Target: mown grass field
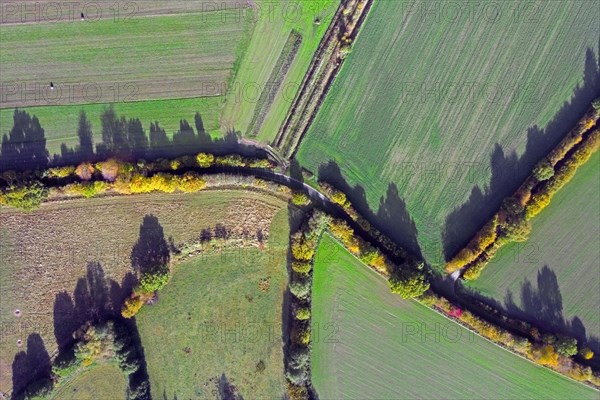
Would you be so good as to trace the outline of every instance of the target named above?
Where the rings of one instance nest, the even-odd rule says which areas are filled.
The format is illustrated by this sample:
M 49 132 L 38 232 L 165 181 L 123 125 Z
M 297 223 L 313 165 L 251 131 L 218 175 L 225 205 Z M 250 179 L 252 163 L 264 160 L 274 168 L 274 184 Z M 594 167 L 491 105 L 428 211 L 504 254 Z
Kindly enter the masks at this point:
M 77 376 L 72 380 L 62 386 L 55 389 L 49 397 L 49 399 L 64 400 L 93 400 L 101 398 L 104 399 L 119 399 L 126 398 L 126 391 L 127 383 L 124 375 L 116 365 L 110 364 L 104 364 L 95 367 Z
M 560 399 L 598 398 L 598 391 L 563 377 L 551 371 L 535 365 L 469 332 L 460 326 L 414 301 L 405 301 L 390 292 L 386 282 L 356 259 L 329 236 L 325 236 L 318 248 L 313 278 L 312 307 L 313 340 L 311 356 L 312 380 L 320 399 L 359 398 L 441 398 L 445 399 L 486 398 L 519 399 L 529 398 Z
M 201 112 L 205 130 L 214 137 L 221 137 L 219 118 L 224 96 L 183 99 L 174 99 L 132 102 L 122 102 L 113 104 L 116 113 L 130 118 L 139 118 L 148 136 L 150 124 L 157 121 L 170 137 L 179 129 L 179 123 L 181 119 L 185 119 L 193 126 L 195 112 Z M 79 114 L 81 110 L 85 111 L 91 124 L 95 139 L 99 144 L 102 140 L 100 115 L 109 104 L 95 104 L 51 106 L 29 107 L 25 108 L 30 114 L 38 117 L 41 125 L 44 129 L 47 140 L 47 148 L 51 154 L 60 154 L 60 148 L 62 143 L 74 148 L 78 143 L 77 131 Z M 14 109 L 0 109 L 0 134 L 6 134 L 12 129 Z
M 143 307 L 137 319 L 154 396 L 170 398 L 223 398 L 216 395 L 219 382 L 227 382 L 235 387 L 243 398 L 260 398 L 269 399 L 282 398 L 285 386 L 282 345 L 282 313 L 283 295 L 287 282 L 287 238 L 289 234 L 287 210 L 281 210 L 273 220 L 270 238 L 277 239 L 274 244 L 270 240 L 262 251 L 256 248 L 248 248 L 234 252 L 199 256 L 175 267 L 173 278 L 161 292 L 157 305 Z M 268 287 L 261 287 L 261 282 L 268 282 Z
M 579 335 L 582 331 L 573 324 L 573 318 L 579 318 L 589 339 L 595 338 L 595 351 L 600 351 L 600 315 L 598 309 L 600 302 L 600 272 L 598 266 L 600 251 L 598 240 L 600 233 L 600 155 L 596 154 L 578 170 L 575 176 L 553 199 L 549 206 L 533 220 L 532 233 L 527 242 L 508 246 L 491 262 L 478 279 L 467 285 L 484 296 L 496 300 L 511 309 L 511 301 L 527 318 L 542 322 L 546 326 L 557 326 Z M 564 321 L 557 318 L 555 312 L 562 314 Z M 545 266 L 551 271 L 542 272 Z M 533 291 L 527 290 L 530 283 Z M 542 279 L 538 282 L 538 273 Z
M 185 12 L 185 4 L 174 3 L 170 14 L 167 6 L 138 10 L 138 15 L 130 20 L 107 18 L 87 23 L 67 22 L 6 25 L 1 28 L 0 63 L 2 92 L 0 100 L 0 134 L 7 134 L 11 130 L 14 107 L 24 108 L 39 118 L 48 140 L 48 148 L 51 153 L 59 153 L 60 143 L 75 146 L 78 116 L 81 108 L 87 112 L 96 137 L 100 139 L 100 122 L 98 116 L 107 103 L 114 103 L 116 111 L 130 118 L 139 118 L 147 131 L 151 122 L 157 121 L 171 135 L 179 128 L 179 120 L 186 119 L 191 122 L 196 111 L 203 115 L 206 130 L 214 135 L 220 136 L 220 115 L 236 59 L 240 58 L 249 32 L 250 23 L 240 16 L 241 9 L 230 9 L 229 2 L 218 3 L 214 12 L 198 12 L 215 9 L 215 3 L 195 2 L 188 5 L 189 12 Z M 154 9 L 159 15 L 143 15 Z M 50 82 L 54 83 L 55 89 L 50 91 Z
M 380 199 L 385 202 L 389 184 L 394 185 L 415 223 L 421 249 L 430 263 L 440 265 L 444 263 L 442 243 L 447 241 L 450 252 L 458 250 L 495 210 L 504 196 L 510 194 L 530 171 L 528 166 L 538 161 L 534 154 L 542 153 L 572 127 L 564 121 L 578 118 L 577 111 L 570 110 L 551 126 L 552 134 L 537 135 L 535 142 L 528 142 L 528 128 L 536 126 L 545 129 L 583 81 L 585 64 L 588 81 L 598 75 L 597 60 L 600 10 L 589 1 L 533 2 L 523 11 L 524 2 L 481 2 L 472 18 L 465 8 L 458 12 L 446 3 L 380 1 L 375 3 L 352 50 L 296 156 L 302 164 L 314 172 L 330 161 L 337 163 L 347 181 L 364 189 L 368 203 L 375 213 L 382 211 L 381 223 L 401 241 L 407 234 L 398 225 L 398 210 L 404 207 L 397 199 L 379 209 Z M 468 200 L 475 185 L 485 194 L 471 198 L 468 211 L 452 218 L 449 224 L 451 235 L 444 235 L 449 215 Z M 485 196 L 493 169 L 496 173 L 492 190 Z M 528 143 L 527 153 L 517 166 L 516 160 L 523 155 Z M 433 13 L 425 14 L 424 10 L 432 9 Z M 556 127 L 564 123 L 564 131 Z
M 145 216 L 154 215 L 164 230 L 165 241 L 172 237 L 175 244 L 188 243 L 198 238 L 202 229 L 213 229 L 218 222 L 230 231 L 234 246 L 257 244 L 258 229 L 267 238 L 273 217 L 280 210 L 287 209 L 287 202 L 273 196 L 240 190 L 211 191 L 192 194 L 155 194 L 74 200 L 43 204 L 39 210 L 27 213 L 4 207 L 0 208 L 0 328 L 0 391 L 7 391 L 11 386 L 11 367 L 15 354 L 24 348 L 17 345 L 18 340 L 26 341 L 29 334 L 36 332 L 40 334 L 50 356 L 56 348 L 54 324 L 54 311 L 57 292 L 65 290 L 72 298 L 79 279 L 85 276 L 88 265 L 98 263 L 108 278 L 121 285 L 125 274 L 133 272 L 131 257 L 133 247 L 140 235 L 140 227 Z M 14 310 L 21 310 L 22 316 L 15 317 Z
M 256 108 L 260 106 L 258 100 L 262 91 L 270 88 L 269 77 L 292 29 L 298 31 L 302 36 L 302 42 L 291 66 L 278 91 L 257 137 L 260 141 L 269 142 L 274 138 L 293 100 L 310 63 L 311 59 L 339 4 L 339 0 L 304 0 L 298 1 L 282 0 L 278 2 L 260 0 L 255 2 L 260 12 L 256 14 L 252 37 L 238 71 L 225 107 L 222 120 L 224 129 L 236 129 L 245 134 Z M 315 24 L 315 18 L 320 18 L 320 24 Z

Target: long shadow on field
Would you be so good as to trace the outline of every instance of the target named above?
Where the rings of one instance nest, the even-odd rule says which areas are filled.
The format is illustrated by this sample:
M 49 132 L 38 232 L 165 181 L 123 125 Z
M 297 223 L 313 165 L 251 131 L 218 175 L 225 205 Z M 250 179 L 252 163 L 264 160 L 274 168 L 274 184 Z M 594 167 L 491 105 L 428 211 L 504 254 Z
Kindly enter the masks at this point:
M 0 132 L 3 136 L 0 148 L 0 172 L 8 170 L 22 171 L 40 169 L 52 166 L 74 165 L 83 162 L 93 162 L 113 157 L 128 161 L 135 162 L 141 159 L 152 161 L 161 158 L 171 158 L 187 155 L 192 155 L 202 151 L 217 154 L 237 153 L 246 156 L 266 156 L 264 150 L 240 142 L 240 133 L 234 130 L 229 131 L 224 137 L 213 139 L 205 130 L 201 115 L 197 112 L 194 117 L 194 127 L 184 119 L 180 120 L 179 130 L 173 133 L 172 137 L 156 122 L 151 123 L 147 132 L 138 118 L 128 118 L 117 115 L 111 105 L 103 110 L 101 117 L 101 142 L 95 144 L 91 124 L 83 109 L 78 116 L 77 134 L 79 143 L 74 148 L 62 143 L 60 154 L 49 155 L 46 145 L 45 133 L 40 121 L 26 111 L 16 109 L 13 118 L 13 126 L 9 132 Z
M 137 273 L 152 273 L 156 272 L 163 267 L 168 264 L 170 258 L 169 245 L 165 237 L 163 229 L 158 220 L 158 218 L 152 215 L 146 215 L 143 219 L 140 229 L 139 237 L 137 242 L 133 247 L 131 254 L 131 262 L 133 270 Z
M 243 400 L 243 396 L 239 392 L 237 388 L 231 383 L 224 373 L 223 373 L 217 382 L 218 396 L 217 398 L 220 400 Z
M 535 126 L 530 127 L 527 132 L 527 142 L 525 152 L 519 157 L 515 152 L 505 154 L 501 146 L 497 143 L 491 155 L 491 179 L 489 185 L 484 188 L 474 186 L 467 202 L 457 208 L 447 217 L 443 236 L 445 258 L 448 260 L 473 237 L 475 233 L 499 208 L 503 199 L 513 194 L 532 171 L 534 165 L 559 143 L 581 117 L 588 109 L 592 100 L 600 95 L 600 70 L 593 50 L 588 47 L 585 58 L 583 84 L 576 87 L 570 101 L 564 104 L 545 129 Z M 539 93 L 536 101 L 545 101 Z
M 132 274 L 127 274 L 121 284 L 111 279 L 107 278 L 101 265 L 95 261 L 88 264 L 85 276 L 78 279 L 72 295 L 63 290 L 55 295 L 54 312 L 54 331 L 59 351 L 59 357 L 68 359 L 72 356 L 73 333 L 87 322 L 95 324 L 119 317 L 122 302 L 135 283 L 135 279 Z
M 63 290 L 55 296 L 54 311 L 54 329 L 59 351 L 57 361 L 70 361 L 75 357 L 74 350 L 74 332 L 88 322 L 94 325 L 111 320 L 114 322 L 116 337 L 126 351 L 121 356 L 128 364 L 132 358 L 139 367 L 137 371 L 129 375 L 129 392 L 139 394 L 138 399 L 150 398 L 150 390 L 144 352 L 135 319 L 125 319 L 121 317 L 120 310 L 124 300 L 132 290 L 137 281 L 133 274 L 129 273 L 124 277 L 121 284 L 107 277 L 101 265 L 95 261 L 88 264 L 85 276 L 78 279 L 72 295 Z
M 43 394 L 52 388 L 51 373 L 52 371 L 50 357 L 45 347 L 43 340 L 39 334 L 33 333 L 28 336 L 26 351 L 22 351 L 16 354 L 12 366 L 12 394 L 11 399 L 16 400 L 20 400 L 33 397 L 39 394 Z
M 535 285 L 527 279 L 522 284 L 520 290 L 520 304 L 516 304 L 513 292 L 508 289 L 503 303 L 481 295 L 475 290 L 464 288 L 469 294 L 499 309 L 505 310 L 509 317 L 525 320 L 549 332 L 555 332 L 576 338 L 580 344 L 586 344 L 595 352 L 600 351 L 598 338 L 591 336 L 587 337 L 585 327 L 579 317 L 575 316 L 570 321 L 563 316 L 563 300 L 556 274 L 551 268 L 546 265 L 538 270 Z
M 320 166 L 318 173 L 319 180 L 327 182 L 345 193 L 357 211 L 374 225 L 373 226 L 385 234 L 398 244 L 414 255 L 422 259 L 422 254 L 417 238 L 418 231 L 415 224 L 408 211 L 405 203 L 398 193 L 397 186 L 393 183 L 389 183 L 386 195 L 380 197 L 379 205 L 376 215 L 371 209 L 367 201 L 365 190 L 360 185 L 350 186 L 343 176 L 341 171 L 337 163 L 332 160 L 327 163 Z

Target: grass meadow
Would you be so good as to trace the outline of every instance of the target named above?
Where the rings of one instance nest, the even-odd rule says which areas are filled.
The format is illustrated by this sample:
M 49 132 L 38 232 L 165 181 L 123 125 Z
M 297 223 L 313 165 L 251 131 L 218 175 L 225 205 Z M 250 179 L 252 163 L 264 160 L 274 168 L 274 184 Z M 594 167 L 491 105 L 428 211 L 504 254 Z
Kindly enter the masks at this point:
M 339 0 L 304 0 L 296 1 L 284 0 L 277 2 L 259 0 L 255 2 L 261 11 L 256 14 L 252 36 L 244 57 L 241 62 L 227 100 L 222 119 L 223 129 L 236 129 L 246 134 L 255 110 L 261 106 L 258 102 L 261 92 L 270 88 L 269 78 L 292 30 L 299 32 L 302 36 L 302 42 L 266 116 L 265 121 L 257 136 L 260 141 L 269 142 L 274 138 L 288 111 L 321 39 L 327 28 L 339 4 Z M 321 20 L 320 24 L 314 24 L 317 17 Z
M 598 265 L 600 250 L 598 239 L 600 232 L 600 154 L 595 154 L 584 166 L 580 167 L 572 181 L 556 194 L 549 206 L 533 220 L 532 233 L 527 242 L 511 244 L 501 251 L 476 281 L 471 282 L 467 285 L 483 296 L 498 301 L 507 309 L 534 321 L 574 334 L 579 338 L 588 337 L 596 352 L 600 352 L 600 315 L 598 309 L 600 302 L 600 279 Z
M 384 228 L 398 241 L 411 242 L 411 236 L 418 236 L 418 244 L 430 264 L 440 265 L 464 244 L 497 208 L 502 198 L 516 189 L 538 159 L 567 132 L 597 93 L 598 71 L 597 63 L 600 10 L 589 1 L 539 2 L 479 2 L 479 7 L 463 8 L 446 3 L 379 1 L 373 5 L 363 29 L 298 152 L 299 162 L 315 173 L 330 161 L 335 162 L 350 186 L 359 186 L 356 197 L 363 195 Z M 404 208 L 410 218 L 401 219 Z M 397 193 L 399 198 L 390 198 L 389 193 Z M 577 96 L 570 105 L 575 90 Z
M 109 18 L 87 23 L 66 22 L 38 24 L 34 28 L 29 24 L 6 25 L 1 27 L 0 62 L 2 92 L 0 100 L 0 134 L 7 134 L 12 126 L 12 117 L 15 107 L 24 108 L 39 118 L 47 139 L 50 153 L 59 153 L 61 142 L 73 147 L 77 142 L 76 132 L 79 112 L 82 108 L 87 112 L 98 142 L 100 137 L 100 112 L 109 103 L 113 103 L 117 112 L 131 118 L 140 118 L 145 129 L 149 129 L 150 123 L 157 121 L 171 136 L 179 127 L 179 120 L 186 119 L 191 122 L 196 111 L 202 114 L 207 132 L 220 137 L 220 117 L 229 81 L 232 77 L 235 62 L 241 55 L 250 24 L 239 16 L 240 10 L 227 8 L 228 3 L 223 1 L 224 10 L 209 12 L 180 12 L 185 4 L 174 3 L 179 13 L 171 15 L 141 16 L 129 21 Z M 54 83 L 55 89 L 50 91 L 49 83 Z M 167 12 L 157 6 L 157 12 Z
M 598 399 L 598 391 L 523 359 L 470 332 L 415 301 L 406 301 L 391 293 L 385 280 L 361 263 L 330 237 L 326 235 L 319 245 L 314 268 L 312 300 L 313 338 L 311 356 L 312 381 L 320 399 L 359 398 L 392 398 L 463 399 L 467 398 L 538 399 Z
M 210 133 L 214 137 L 221 137 L 219 117 L 224 97 L 220 96 L 211 97 L 182 99 L 174 99 L 132 102 L 113 103 L 114 110 L 119 116 L 123 115 L 129 118 L 139 118 L 148 135 L 150 124 L 157 121 L 170 137 L 179 129 L 179 123 L 181 119 L 185 119 L 193 126 L 195 112 L 201 113 L 206 132 Z M 31 114 L 37 116 L 45 133 L 47 141 L 46 146 L 50 154 L 60 154 L 61 144 L 65 143 L 69 147 L 75 148 L 79 143 L 77 133 L 79 114 L 81 110 L 85 111 L 92 127 L 92 132 L 97 143 L 102 142 L 101 129 L 101 113 L 109 104 L 93 103 L 95 104 L 27 107 L 26 110 Z M 0 109 L 0 133 L 4 134 L 9 132 L 13 125 L 13 119 L 14 109 Z
M 26 343 L 29 334 L 39 333 L 50 356 L 57 347 L 56 312 L 61 312 L 58 293 L 62 291 L 79 303 L 79 307 L 88 308 L 82 300 L 82 289 L 95 283 L 89 281 L 89 267 L 99 267 L 102 275 L 119 285 L 124 286 L 126 274 L 132 273 L 132 249 L 140 237 L 140 228 L 145 216 L 155 216 L 162 227 L 165 239 L 172 237 L 174 244 L 189 243 L 197 239 L 204 228 L 214 230 L 216 224 L 221 224 L 231 232 L 232 241 L 248 233 L 247 245 L 252 245 L 259 229 L 266 239 L 274 216 L 281 210 L 287 211 L 287 202 L 273 196 L 240 190 L 213 190 L 190 194 L 153 194 L 96 198 L 45 203 L 36 211 L 24 212 L 4 207 L 0 208 L 0 310 L 0 391 L 6 392 L 11 386 L 11 367 L 15 354 L 26 348 L 18 346 L 18 339 Z M 15 310 L 21 310 L 21 317 L 14 316 Z M 244 244 L 232 242 L 236 247 Z
M 126 398 L 126 393 L 127 383 L 124 375 L 117 365 L 111 364 L 103 364 L 94 367 L 75 377 L 71 380 L 52 391 L 49 400 L 82 400 L 109 399 L 119 399 Z
M 217 386 L 227 383 L 234 386 L 243 398 L 282 398 L 285 386 L 283 362 L 282 317 L 283 296 L 287 283 L 286 256 L 289 231 L 286 210 L 281 210 L 273 220 L 270 238 L 264 249 L 248 248 L 230 252 L 197 256 L 175 267 L 173 278 L 161 292 L 157 305 L 144 307 L 136 318 L 145 352 L 152 392 L 156 397 L 177 398 L 222 398 L 215 395 Z

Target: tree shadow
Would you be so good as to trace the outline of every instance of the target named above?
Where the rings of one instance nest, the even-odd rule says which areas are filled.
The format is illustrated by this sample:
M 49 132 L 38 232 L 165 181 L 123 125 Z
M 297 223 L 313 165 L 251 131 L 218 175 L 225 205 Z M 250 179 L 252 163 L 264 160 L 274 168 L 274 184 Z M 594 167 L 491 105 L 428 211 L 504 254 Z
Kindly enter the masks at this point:
M 563 300 L 556 273 L 545 264 L 537 273 L 535 285 L 527 279 L 521 284 L 520 293 L 520 305 L 515 302 L 515 295 L 511 290 L 507 290 L 503 303 L 494 299 L 486 297 L 471 289 L 467 289 L 468 294 L 500 310 L 504 310 L 509 317 L 526 321 L 538 327 L 547 332 L 553 332 L 576 338 L 580 344 L 584 343 L 595 352 L 600 351 L 598 338 L 592 336 L 588 337 L 585 326 L 579 317 L 575 316 L 570 320 L 564 317 Z
M 126 274 L 121 285 L 112 279 L 107 278 L 101 265 L 96 262 L 92 262 L 87 265 L 86 275 L 78 279 L 72 295 L 69 295 L 65 290 L 56 294 L 54 305 L 54 332 L 59 352 L 59 358 L 71 359 L 74 340 L 73 333 L 88 321 L 94 324 L 117 318 L 120 314 L 120 307 L 126 296 L 136 282 L 132 274 Z
M 35 397 L 37 395 L 44 393 L 52 388 L 52 383 L 51 376 L 52 370 L 50 358 L 40 334 L 32 333 L 27 337 L 27 346 L 26 351 L 22 351 L 16 354 L 12 366 L 12 394 L 10 398 L 14 400 L 21 400 Z
M 194 117 L 195 130 L 186 119 L 180 120 L 179 129 L 170 137 L 157 121 L 150 123 L 148 134 L 144 129 L 140 120 L 117 115 L 111 104 L 101 112 L 101 142 L 94 144 L 94 136 L 89 119 L 82 109 L 79 115 L 77 133 L 79 144 L 72 148 L 62 142 L 59 154 L 50 155 L 46 147 L 46 140 L 44 130 L 36 116 L 31 117 L 27 111 L 15 109 L 12 130 L 3 136 L 0 151 L 0 172 L 8 170 L 20 171 L 42 169 L 51 166 L 75 165 L 84 162 L 93 162 L 113 157 L 126 161 L 135 162 L 141 159 L 152 161 L 161 158 L 171 158 L 203 152 L 208 152 L 218 155 L 235 153 L 249 157 L 267 157 L 265 150 L 240 141 L 241 133 L 232 129 L 220 138 L 212 138 L 205 130 L 201 115 L 197 112 Z
M 421 250 L 417 239 L 418 233 L 416 226 L 407 209 L 406 204 L 399 194 L 397 187 L 395 183 L 390 183 L 385 196 L 380 197 L 379 205 L 376 215 L 371 209 L 367 200 L 365 191 L 361 185 L 350 186 L 343 176 L 341 170 L 336 162 L 331 160 L 327 164 L 323 164 L 319 166 L 318 174 L 319 180 L 332 184 L 336 188 L 344 192 L 354 207 L 359 213 L 373 224 L 373 226 L 382 232 L 396 243 L 417 257 L 422 258 Z
M 220 377 L 217 383 L 218 395 L 218 400 L 243 400 L 243 396 L 239 392 L 237 388 L 231 383 L 224 373 Z
M 44 130 L 36 116 L 31 117 L 28 113 L 22 110 L 15 109 L 13 116 L 13 126 L 8 134 L 3 134 L 0 149 L 0 171 L 11 169 L 25 170 L 45 167 L 48 163 L 48 158 L 49 154 L 46 148 L 46 142 Z
M 443 235 L 444 255 L 447 260 L 451 259 L 475 234 L 481 227 L 499 208 L 503 199 L 513 194 L 529 175 L 537 162 L 548 154 L 566 135 L 589 108 L 591 101 L 600 95 L 600 70 L 593 49 L 587 48 L 585 59 L 583 77 L 583 83 L 575 88 L 570 101 L 566 101 L 544 129 L 534 125 L 527 130 L 527 144 L 524 152 L 520 157 L 513 151 L 507 155 L 497 142 L 491 155 L 491 176 L 489 185 L 484 188 L 474 186 L 468 200 L 449 214 L 446 219 Z
M 152 215 L 146 215 L 140 227 L 139 236 L 137 243 L 133 247 L 130 258 L 133 270 L 138 274 L 159 272 L 161 268 L 168 264 L 170 256 L 169 246 L 165 237 L 163 229 L 158 220 L 158 218 Z

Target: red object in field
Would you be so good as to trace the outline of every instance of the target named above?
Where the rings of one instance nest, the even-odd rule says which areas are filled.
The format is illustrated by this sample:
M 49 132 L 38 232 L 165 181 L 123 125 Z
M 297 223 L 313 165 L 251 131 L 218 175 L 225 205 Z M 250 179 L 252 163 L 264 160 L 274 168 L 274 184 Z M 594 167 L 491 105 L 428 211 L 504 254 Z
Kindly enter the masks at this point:
M 448 314 L 453 317 L 458 318 L 462 315 L 462 310 L 459 308 L 455 308 L 450 311 L 449 312 Z

